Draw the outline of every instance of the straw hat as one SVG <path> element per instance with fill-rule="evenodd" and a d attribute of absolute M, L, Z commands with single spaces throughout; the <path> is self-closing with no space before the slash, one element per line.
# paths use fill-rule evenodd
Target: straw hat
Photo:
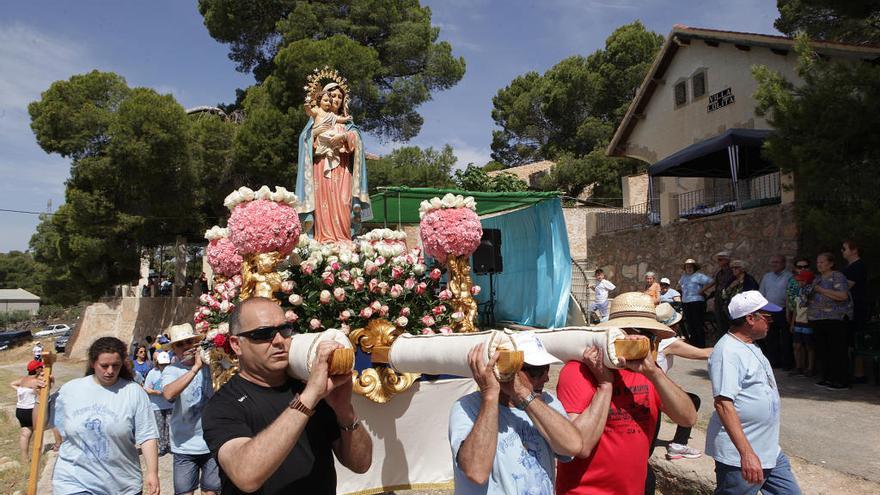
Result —
<path fill-rule="evenodd" d="M 205 336 L 195 334 L 192 325 L 188 323 L 183 323 L 185 324 L 173 325 L 168 329 L 169 341 L 169 346 L 173 346 L 175 343 L 188 340 L 202 340 Z"/>
<path fill-rule="evenodd" d="M 626 292 L 612 299 L 610 306 L 608 325 L 623 328 L 633 328 L 652 332 L 660 339 L 673 337 L 677 334 L 668 326 L 657 321 L 655 306 L 651 297 L 641 292 Z"/>
<path fill-rule="evenodd" d="M 656 306 L 655 311 L 657 321 L 670 327 L 680 322 L 683 316 L 673 308 L 671 304 L 664 302 Z"/>
<path fill-rule="evenodd" d="M 740 268 L 744 270 L 748 269 L 747 268 L 747 264 L 742 260 L 738 259 L 731 261 L 730 266 L 732 268 Z"/>
<path fill-rule="evenodd" d="M 687 258 L 682 265 L 682 269 L 684 269 L 686 265 L 690 264 L 694 266 L 694 271 L 698 271 L 700 269 L 700 265 L 694 259 L 690 258 Z"/>
<path fill-rule="evenodd" d="M 717 253 L 714 255 L 714 259 L 717 261 L 718 258 L 725 258 L 730 259 L 732 256 L 730 251 L 721 251 Z"/>

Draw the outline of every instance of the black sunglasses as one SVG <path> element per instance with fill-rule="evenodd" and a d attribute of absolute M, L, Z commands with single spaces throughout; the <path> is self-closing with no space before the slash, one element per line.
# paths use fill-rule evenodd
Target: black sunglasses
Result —
<path fill-rule="evenodd" d="M 520 369 L 528 374 L 531 378 L 535 379 L 539 378 L 549 371 L 550 365 L 537 366 L 525 365 Z"/>
<path fill-rule="evenodd" d="M 797 266 L 795 267 L 801 269 L 805 269 L 809 268 L 809 265 L 807 264 L 799 264 L 794 266 Z"/>
<path fill-rule="evenodd" d="M 269 341 L 273 340 L 276 334 L 280 334 L 283 338 L 287 338 L 292 335 L 294 328 L 292 324 L 288 323 L 285 323 L 280 325 L 267 327 L 261 327 L 238 334 L 239 337 L 245 337 L 253 341 Z"/>

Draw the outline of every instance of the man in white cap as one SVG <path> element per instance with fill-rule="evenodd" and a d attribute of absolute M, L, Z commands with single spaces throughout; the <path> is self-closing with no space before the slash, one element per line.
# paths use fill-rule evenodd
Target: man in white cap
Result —
<path fill-rule="evenodd" d="M 456 494 L 491 494 L 554 493 L 554 466 L 556 459 L 567 461 L 581 449 L 581 440 L 577 430 L 566 417 L 560 401 L 542 388 L 549 379 L 549 364 L 562 363 L 546 351 L 538 338 L 531 331 L 513 335 L 518 349 L 524 351 L 524 365 L 511 382 L 499 383 L 493 369 L 498 358 L 498 352 L 486 364 L 483 357 L 485 353 L 482 343 L 471 350 L 468 357 L 474 379 L 480 390 L 463 397 L 454 404 L 449 418 L 449 436 L 452 452 Z"/>
<path fill-rule="evenodd" d="M 210 370 L 203 366 L 198 346 L 203 337 L 195 334 L 191 324 L 172 325 L 169 330 L 169 345 L 177 359 L 175 363 L 167 366 L 162 373 L 162 396 L 173 403 L 170 426 L 171 451 L 173 455 L 173 482 L 175 495 L 191 495 L 198 486 L 203 495 L 217 495 L 221 488 L 218 467 L 203 437 L 202 420 L 202 410 L 213 393 Z"/>
<path fill-rule="evenodd" d="M 767 336 L 770 313 L 781 311 L 780 307 L 770 303 L 759 292 L 752 290 L 735 295 L 728 306 L 732 329 L 716 343 L 708 365 L 713 392 L 715 412 L 712 416 L 707 429 L 706 453 L 714 458 L 716 463 L 716 494 L 756 494 L 760 489 L 763 493 L 782 494 L 801 494 L 788 460 L 779 445 L 780 401 L 776 383 L 770 363 L 754 342 Z"/>

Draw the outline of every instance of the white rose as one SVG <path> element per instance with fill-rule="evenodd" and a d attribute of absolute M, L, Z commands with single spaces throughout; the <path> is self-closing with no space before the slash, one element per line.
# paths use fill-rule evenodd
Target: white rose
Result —
<path fill-rule="evenodd" d="M 242 201 L 251 201 L 255 199 L 255 194 L 253 190 L 247 187 L 243 186 L 238 189 Z"/>
<path fill-rule="evenodd" d="M 228 334 L 229 332 L 229 323 L 225 322 L 223 322 L 218 325 L 217 329 L 218 333 L 223 334 Z"/>
<path fill-rule="evenodd" d="M 301 295 L 295 294 L 291 294 L 289 297 L 289 302 L 295 306 L 299 306 L 303 304 L 303 299 Z"/>
<path fill-rule="evenodd" d="M 229 194 L 224 200 L 224 206 L 231 210 L 242 201 L 241 194 L 236 190 Z"/>
<path fill-rule="evenodd" d="M 441 208 L 444 206 L 443 201 L 439 198 L 435 197 L 430 200 L 430 205 L 432 209 L 436 209 Z"/>
<path fill-rule="evenodd" d="M 258 199 L 270 200 L 272 195 L 271 190 L 264 184 L 262 187 L 255 192 L 255 198 Z"/>
<path fill-rule="evenodd" d="M 230 309 L 230 304 L 228 300 L 223 300 L 220 304 L 220 311 L 223 313 L 228 313 Z"/>
<path fill-rule="evenodd" d="M 308 235 L 304 234 L 304 233 L 300 235 L 297 246 L 299 248 L 304 248 L 308 246 L 310 240 L 308 236 Z"/>

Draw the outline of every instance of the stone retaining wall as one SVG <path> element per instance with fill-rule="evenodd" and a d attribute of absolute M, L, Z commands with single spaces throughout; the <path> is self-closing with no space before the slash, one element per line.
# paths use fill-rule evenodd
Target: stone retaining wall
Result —
<path fill-rule="evenodd" d="M 86 359 L 88 347 L 98 338 L 105 336 L 115 336 L 127 344 L 135 340 L 142 342 L 147 335 L 156 336 L 159 332 L 167 329 L 170 325 L 187 322 L 192 323 L 194 313 L 198 303 L 197 298 L 182 298 L 164 297 L 148 298 L 126 297 L 107 299 L 94 303 L 87 307 L 67 347 L 68 356 L 73 359 Z"/>
<path fill-rule="evenodd" d="M 619 232 L 599 234 L 590 240 L 589 259 L 604 270 L 607 276 L 618 288 L 617 293 L 642 289 L 645 271 L 655 271 L 659 277 L 669 277 L 675 286 L 682 272 L 681 263 L 688 258 L 693 258 L 702 264 L 702 272 L 711 275 L 716 269 L 712 255 L 723 250 L 732 250 L 734 259 L 743 259 L 747 264 L 747 271 L 759 281 L 761 276 L 769 270 L 768 259 L 773 254 L 780 253 L 788 256 L 789 266 L 798 249 L 798 234 L 793 204 L 762 207 L 691 220 L 685 220 L 664 226 L 647 226 Z"/>

